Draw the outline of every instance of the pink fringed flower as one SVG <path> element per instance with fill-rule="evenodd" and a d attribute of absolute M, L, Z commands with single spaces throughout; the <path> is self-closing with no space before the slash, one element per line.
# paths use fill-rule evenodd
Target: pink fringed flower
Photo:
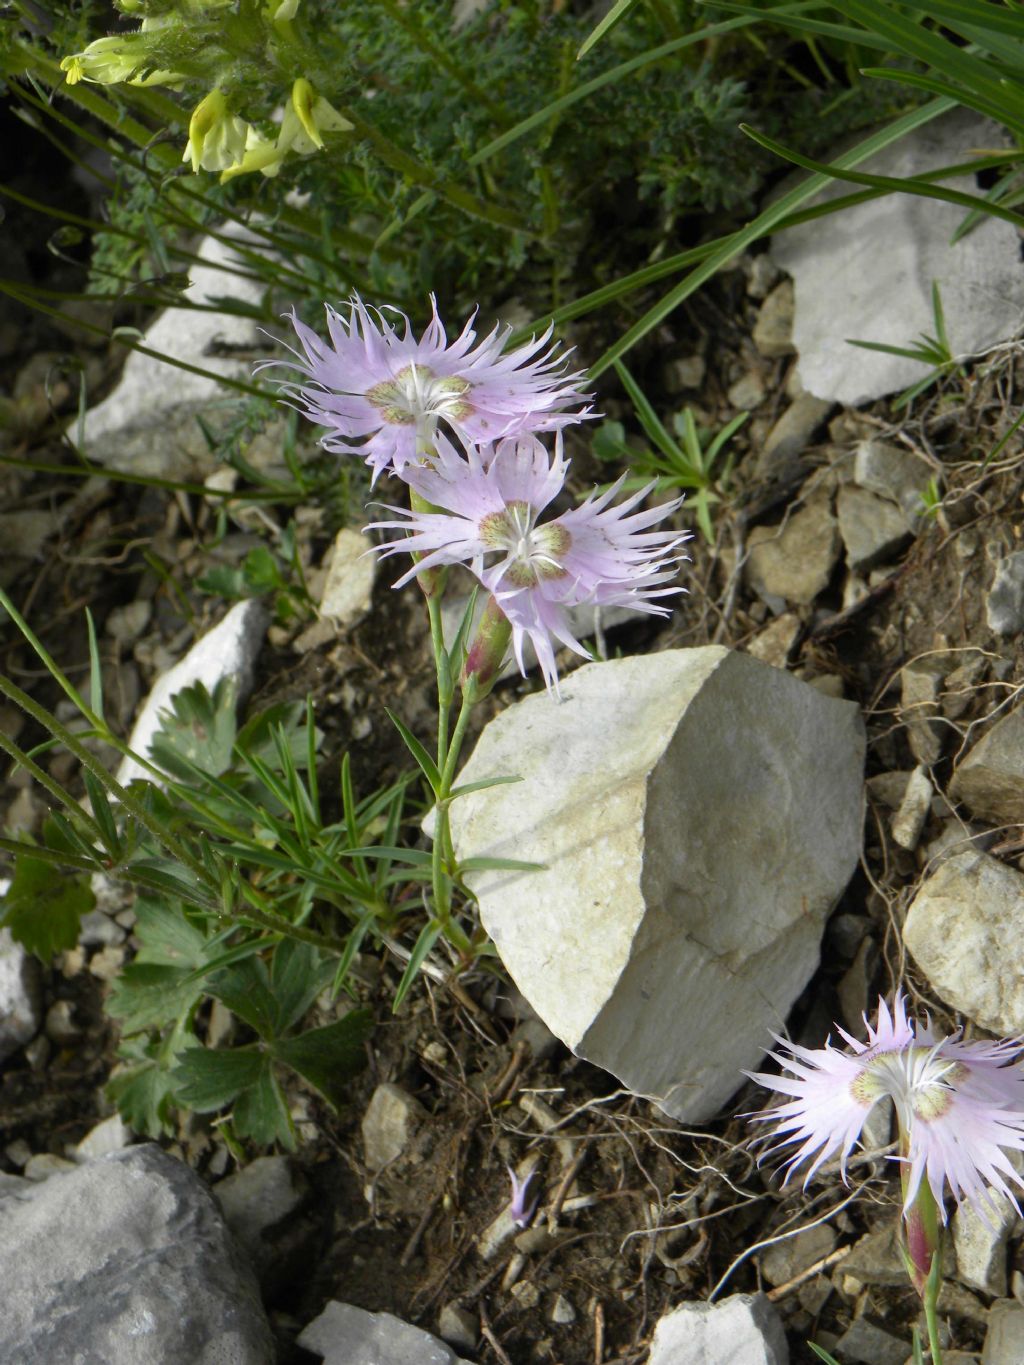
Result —
<path fill-rule="evenodd" d="M 633 511 L 650 491 L 650 486 L 615 506 L 611 501 L 619 485 L 547 521 L 539 518 L 563 486 L 567 467 L 558 435 L 553 458 L 533 436 L 502 440 L 496 448 L 467 445 L 465 458 L 442 436 L 427 462 L 407 466 L 402 476 L 421 497 L 442 511 L 389 508 L 403 519 L 376 523 L 378 529 L 407 529 L 410 534 L 381 548 L 384 555 L 407 551 L 423 556 L 394 586 L 400 586 L 422 571 L 443 564 L 465 563 L 493 596 L 512 627 L 512 647 L 519 669 L 525 673 L 522 650 L 525 636 L 532 642 L 548 688 L 558 690 L 552 639 L 589 658 L 568 626 L 567 609 L 583 603 L 625 606 L 643 612 L 667 616 L 669 612 L 655 600 L 683 590 L 668 585 L 682 556 L 677 547 L 689 536 L 673 530 L 648 530 L 679 507 L 680 499 L 645 511 Z"/>
<path fill-rule="evenodd" d="M 902 994 L 897 993 L 892 1014 L 880 998 L 876 1025 L 869 1027 L 866 1043 L 839 1029 L 850 1050 L 840 1051 L 827 1042 L 823 1049 L 810 1049 L 778 1039 L 784 1050 L 770 1055 L 792 1076 L 750 1073 L 759 1083 L 793 1098 L 752 1118 L 774 1125 L 773 1137 L 781 1138 L 771 1152 L 799 1144 L 786 1162 L 787 1180 L 796 1168 L 809 1161 L 805 1184 L 826 1159 L 839 1152 L 844 1181 L 846 1162 L 876 1101 L 886 1098 L 893 1100 L 900 1130 L 900 1160 L 904 1165 L 904 1214 L 908 1213 L 925 1178 L 945 1222 L 944 1188 L 947 1184 L 958 1206 L 966 1201 L 990 1207 L 992 1191 L 1007 1197 L 1019 1211 L 1013 1185 L 1024 1189 L 1024 1184 L 1005 1152 L 1024 1150 L 1024 1071 L 1019 1060 L 1023 1044 L 1018 1040 L 963 1042 L 958 1034 L 937 1039 L 929 1019 L 923 1025 L 908 1019 Z"/>
<path fill-rule="evenodd" d="M 584 372 L 565 373 L 566 356 L 547 346 L 552 330 L 503 355 L 511 329 L 496 328 L 478 342 L 472 318 L 450 344 L 431 295 L 432 318 L 420 340 L 414 339 L 409 318 L 396 309 L 387 309 L 405 324 L 401 335 L 379 309 L 372 312 L 354 295 L 345 314 L 326 306 L 329 343 L 292 314 L 291 320 L 302 350 L 290 348 L 297 360 L 266 362 L 300 371 L 304 379 L 283 384 L 282 391 L 313 421 L 328 429 L 321 443 L 328 450 L 363 455 L 376 475 L 390 468 L 399 473 L 431 444 L 442 420 L 471 442 L 487 442 L 529 431 L 552 431 L 589 415 L 590 408 L 564 411 L 587 400 L 580 388 Z"/>

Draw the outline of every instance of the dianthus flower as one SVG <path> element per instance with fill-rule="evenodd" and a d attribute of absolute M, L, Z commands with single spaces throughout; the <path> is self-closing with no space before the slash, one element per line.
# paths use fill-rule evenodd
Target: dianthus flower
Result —
<path fill-rule="evenodd" d="M 902 1165 L 904 1217 L 909 1219 L 924 1180 L 945 1224 L 944 1191 L 947 1184 L 958 1206 L 972 1201 L 983 1218 L 994 1192 L 1006 1196 L 1020 1212 L 1012 1185 L 1024 1188 L 1024 1180 L 1012 1166 L 1006 1151 L 1024 1151 L 1024 1068 L 1020 1065 L 1021 1040 L 964 1042 L 958 1034 L 937 1038 L 928 1019 L 923 1025 L 908 1019 L 903 995 L 897 992 L 892 1013 L 880 998 L 877 1020 L 863 1043 L 839 1028 L 850 1050 L 842 1051 L 827 1043 L 822 1049 L 809 1049 L 777 1038 L 785 1050 L 770 1055 L 792 1076 L 750 1073 L 760 1083 L 792 1098 L 787 1102 L 752 1117 L 775 1126 L 773 1137 L 782 1137 L 771 1152 L 799 1143 L 787 1161 L 787 1181 L 796 1168 L 809 1161 L 805 1183 L 824 1162 L 838 1151 L 844 1180 L 849 1156 L 875 1103 L 887 1098 L 893 1101 L 899 1126 L 899 1161 Z"/>
<path fill-rule="evenodd" d="M 383 556 L 408 551 L 422 557 L 394 586 L 436 566 L 464 563 L 491 594 L 511 626 L 514 656 L 524 675 L 523 641 L 530 638 L 549 690 L 558 690 L 552 638 L 585 657 L 590 657 L 568 627 L 567 609 L 581 604 L 618 605 L 657 615 L 669 612 L 654 600 L 683 590 L 668 585 L 682 556 L 676 548 L 689 536 L 673 530 L 648 530 L 679 507 L 680 499 L 643 511 L 633 511 L 653 487 L 653 483 L 617 505 L 611 502 L 620 484 L 547 521 L 538 519 L 563 487 L 568 464 L 562 457 L 560 432 L 553 458 L 535 437 L 505 438 L 494 447 L 466 444 L 464 458 L 444 436 L 438 436 L 430 456 L 403 471 L 404 480 L 437 511 L 390 507 L 402 520 L 375 523 L 375 529 L 406 529 L 409 535 L 380 547 Z"/>
<path fill-rule="evenodd" d="M 472 442 L 487 442 L 523 433 L 558 429 L 587 415 L 590 409 L 564 410 L 587 399 L 579 387 L 584 373 L 565 373 L 566 357 L 547 345 L 552 329 L 503 354 L 511 329 L 496 327 L 478 343 L 471 318 L 457 338 L 449 342 L 432 295 L 432 318 L 421 339 L 415 340 L 408 317 L 396 309 L 386 309 L 405 324 L 401 335 L 380 310 L 369 311 L 357 295 L 349 301 L 347 316 L 326 306 L 329 343 L 293 314 L 289 315 L 302 351 L 290 347 L 297 360 L 266 362 L 298 370 L 306 379 L 282 384 L 282 391 L 313 421 L 328 429 L 321 443 L 327 450 L 363 455 L 376 475 L 389 468 L 398 473 L 432 444 L 441 420 Z"/>

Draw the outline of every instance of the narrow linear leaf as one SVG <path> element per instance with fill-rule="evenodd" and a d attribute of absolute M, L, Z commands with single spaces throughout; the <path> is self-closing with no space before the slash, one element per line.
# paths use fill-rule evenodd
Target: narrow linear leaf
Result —
<path fill-rule="evenodd" d="M 396 992 L 392 1009 L 396 1014 L 419 971 L 441 933 L 441 925 L 430 920 L 421 930 Z"/>
<path fill-rule="evenodd" d="M 458 786 L 452 790 L 450 799 L 454 799 L 460 796 L 502 785 L 514 784 L 523 781 L 520 776 L 504 776 L 476 781 Z"/>
<path fill-rule="evenodd" d="M 436 764 L 424 747 L 409 730 L 395 713 L 388 708 L 384 708 L 400 734 L 407 747 L 429 782 L 435 794 L 440 790 L 441 776 Z"/>

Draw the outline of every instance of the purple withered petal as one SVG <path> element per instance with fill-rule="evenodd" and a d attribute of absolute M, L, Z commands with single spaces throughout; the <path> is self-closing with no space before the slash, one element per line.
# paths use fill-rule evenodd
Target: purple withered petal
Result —
<path fill-rule="evenodd" d="M 512 1185 L 512 1195 L 509 1206 L 509 1212 L 516 1225 L 522 1229 L 527 1228 L 535 1212 L 540 1195 L 535 1195 L 528 1208 L 525 1203 L 528 1188 L 536 1171 L 531 1170 L 521 1183 L 512 1167 L 507 1165 L 506 1168 Z"/>

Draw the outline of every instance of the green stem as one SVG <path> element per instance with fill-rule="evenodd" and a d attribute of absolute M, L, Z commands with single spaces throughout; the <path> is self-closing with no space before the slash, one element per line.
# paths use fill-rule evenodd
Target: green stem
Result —
<path fill-rule="evenodd" d="M 438 705 L 437 755 L 439 771 L 448 752 L 448 732 L 452 693 L 450 686 L 446 686 L 446 678 L 450 685 L 450 670 L 440 662 L 447 656 L 443 635 L 441 600 L 440 596 L 430 596 L 426 598 L 429 616 L 432 644 L 437 672 Z"/>
<path fill-rule="evenodd" d="M 470 939 L 451 916 L 451 880 L 446 866 L 447 854 L 451 847 L 450 824 L 450 799 L 459 756 L 464 739 L 474 698 L 470 692 L 464 692 L 459 713 L 447 752 L 438 749 L 438 765 L 441 775 L 436 803 L 437 812 L 432 851 L 432 883 L 435 917 L 444 934 L 460 953 L 472 958 L 473 951 Z"/>
<path fill-rule="evenodd" d="M 940 1341 L 936 1297 L 932 1296 L 925 1300 L 924 1307 L 932 1365 L 942 1365 L 942 1351 Z"/>

